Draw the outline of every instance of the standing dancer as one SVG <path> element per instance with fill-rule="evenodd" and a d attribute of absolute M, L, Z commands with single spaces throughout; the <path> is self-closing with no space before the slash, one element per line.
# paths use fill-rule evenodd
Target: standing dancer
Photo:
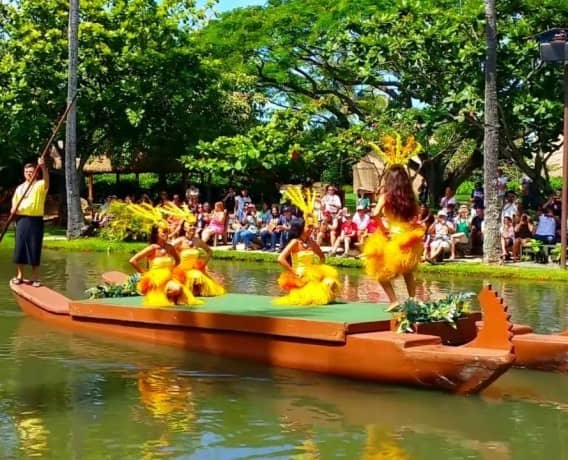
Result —
<path fill-rule="evenodd" d="M 424 229 L 418 222 L 419 209 L 410 178 L 404 166 L 410 158 L 419 152 L 421 147 L 411 135 L 403 146 L 399 135 L 394 136 L 384 136 L 382 148 L 371 142 L 371 147 L 384 159 L 386 168 L 382 187 L 373 214 L 379 229 L 366 239 L 362 254 L 367 274 L 378 280 L 390 300 L 388 311 L 395 311 L 400 305 L 391 282 L 399 275 L 403 275 L 409 296 L 414 298 L 416 289 L 414 272 L 420 260 L 423 250 Z"/>

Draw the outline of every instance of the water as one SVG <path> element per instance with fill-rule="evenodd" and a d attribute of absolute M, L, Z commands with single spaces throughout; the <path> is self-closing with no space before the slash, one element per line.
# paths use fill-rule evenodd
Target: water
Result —
<path fill-rule="evenodd" d="M 285 369 L 268 368 L 250 363 L 153 345 L 92 336 L 54 328 L 21 314 L 4 282 L 0 288 L 0 459 L 307 459 L 498 459 L 568 459 L 568 376 L 513 369 L 481 395 L 464 397 L 404 388 L 355 382 Z M 493 285 L 504 296 L 516 321 L 528 323 L 543 333 L 568 328 L 567 287 L 560 283 L 535 283 L 524 281 L 493 281 Z M 44 283 L 72 297 L 81 297 L 83 290 L 97 283 L 102 271 L 128 268 L 123 255 L 45 252 Z M 275 282 L 279 269 L 274 265 L 212 261 L 211 266 L 231 291 L 276 294 Z M 449 291 L 479 290 L 487 280 L 451 277 L 446 280 L 426 278 L 419 281 L 420 294 L 438 297 Z M 353 300 L 376 301 L 384 298 L 379 288 L 352 270 L 342 270 L 343 296 Z M 14 270 L 8 262 L 0 267 L 0 279 L 9 280 Z M 10 253 L 0 248 L 1 259 L 9 261 Z"/>

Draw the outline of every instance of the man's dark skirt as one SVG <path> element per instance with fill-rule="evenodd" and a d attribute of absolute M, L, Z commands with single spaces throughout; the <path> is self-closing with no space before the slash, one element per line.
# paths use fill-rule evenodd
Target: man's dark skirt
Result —
<path fill-rule="evenodd" d="M 16 264 L 22 264 L 26 265 L 39 266 L 40 264 L 44 227 L 43 216 L 18 216 L 16 220 L 15 245 L 13 262 Z"/>

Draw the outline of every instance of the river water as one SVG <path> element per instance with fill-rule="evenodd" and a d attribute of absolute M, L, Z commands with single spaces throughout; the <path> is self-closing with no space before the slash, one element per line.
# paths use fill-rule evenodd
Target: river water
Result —
<path fill-rule="evenodd" d="M 437 459 L 568 459 L 568 376 L 513 369 L 479 396 L 458 396 L 392 386 L 363 383 L 259 365 L 175 349 L 82 334 L 57 329 L 22 315 L 11 295 L 6 282 L 13 274 L 9 250 L 0 248 L 0 279 L 5 280 L 0 286 L 0 459 L 9 459 L 331 459 Z M 565 284 L 494 280 L 493 286 L 502 294 L 517 322 L 525 322 L 542 332 L 554 332 L 568 328 L 567 288 Z M 80 298 L 85 289 L 98 283 L 101 272 L 114 269 L 128 270 L 124 255 L 44 251 L 43 283 L 74 298 Z M 234 292 L 278 294 L 274 284 L 279 271 L 275 265 L 211 261 L 211 269 Z M 421 296 L 439 297 L 451 291 L 478 291 L 487 280 L 471 277 L 425 278 L 418 280 Z M 355 270 L 341 270 L 344 299 L 370 301 L 385 299 L 379 288 Z"/>

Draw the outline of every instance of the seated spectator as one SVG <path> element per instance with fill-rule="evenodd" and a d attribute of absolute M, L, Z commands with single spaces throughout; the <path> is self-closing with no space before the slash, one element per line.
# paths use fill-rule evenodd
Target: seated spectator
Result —
<path fill-rule="evenodd" d="M 424 227 L 426 231 L 435 220 L 435 218 L 432 213 L 427 204 L 421 204 L 419 208 L 419 223 L 424 226 Z"/>
<path fill-rule="evenodd" d="M 471 231 L 471 250 L 472 254 L 483 254 L 483 240 L 484 218 L 484 207 L 479 207 L 475 209 L 475 214 L 470 223 Z"/>
<path fill-rule="evenodd" d="M 279 217 L 279 221 L 276 230 L 279 234 L 279 251 L 281 252 L 286 246 L 288 242 L 289 238 L 289 233 L 292 223 L 294 219 L 292 212 L 292 208 L 286 205 L 283 209 L 282 213 Z"/>
<path fill-rule="evenodd" d="M 501 257 L 503 260 L 507 259 L 509 255 L 509 251 L 513 249 L 515 233 L 515 231 L 511 217 L 505 216 L 500 230 L 501 252 L 502 250 Z"/>
<path fill-rule="evenodd" d="M 316 238 L 316 242 L 320 247 L 324 245 L 324 243 L 329 243 L 330 246 L 333 246 L 337 237 L 337 221 L 335 221 L 332 215 L 328 210 L 323 213 L 323 217 L 320 223 Z"/>
<path fill-rule="evenodd" d="M 546 244 L 556 244 L 556 239 L 557 222 L 554 216 L 552 208 L 548 207 L 541 212 L 539 211 L 538 221 L 534 232 L 533 238 Z"/>
<path fill-rule="evenodd" d="M 232 245 L 232 249 L 235 250 L 236 246 L 240 241 L 244 243 L 245 250 L 252 250 L 251 244 L 252 240 L 256 237 L 258 230 L 256 222 L 255 210 L 249 209 L 246 214 L 244 220 L 240 224 L 240 228 L 233 233 Z"/>
<path fill-rule="evenodd" d="M 280 215 L 279 210 L 277 206 L 272 206 L 271 210 L 270 217 L 263 228 L 261 228 L 260 232 L 261 244 L 262 250 L 266 251 L 270 250 L 272 252 L 276 252 L 276 241 L 280 239 L 280 234 L 282 229 L 279 225 Z"/>
<path fill-rule="evenodd" d="M 513 261 L 517 261 L 520 260 L 521 248 L 528 244 L 532 238 L 534 231 L 534 226 L 527 213 L 523 213 L 520 218 L 520 222 L 515 226 L 515 235 L 513 247 Z"/>
<path fill-rule="evenodd" d="M 475 216 L 475 211 L 479 208 L 484 208 L 484 190 L 483 186 L 481 182 L 476 182 L 475 186 L 471 193 L 470 199 L 473 216 Z"/>
<path fill-rule="evenodd" d="M 457 217 L 457 214 L 455 209 L 456 205 L 455 203 L 448 203 L 446 213 L 446 218 L 447 222 L 453 225 L 455 224 L 455 221 Z"/>
<path fill-rule="evenodd" d="M 344 214 L 345 221 L 341 224 L 341 232 L 339 236 L 336 240 L 330 252 L 330 255 L 335 255 L 340 244 L 343 243 L 344 247 L 344 251 L 342 255 L 344 257 L 348 255 L 349 249 L 351 243 L 357 241 L 357 225 L 353 221 L 353 216 L 350 214 Z"/>
<path fill-rule="evenodd" d="M 446 221 L 446 212 L 442 209 L 437 214 L 436 220 L 429 228 L 428 233 L 430 236 L 430 253 L 427 259 L 432 262 L 439 258 L 443 259 L 444 253 L 451 250 L 451 241 L 450 236 L 454 231 L 453 227 Z"/>
<path fill-rule="evenodd" d="M 456 255 L 456 244 L 468 244 L 470 240 L 471 230 L 469 218 L 469 208 L 465 205 L 461 205 L 458 212 L 458 215 L 454 223 L 455 233 L 450 235 L 451 245 L 451 251 L 450 260 L 455 259 Z"/>
<path fill-rule="evenodd" d="M 223 201 L 219 201 L 215 203 L 213 212 L 210 215 L 209 222 L 202 232 L 201 239 L 207 243 L 212 236 L 216 239 L 219 235 L 223 235 L 225 231 L 226 216 L 226 212 L 223 205 Z"/>
<path fill-rule="evenodd" d="M 361 243 L 367 235 L 367 228 L 369 224 L 370 217 L 365 208 L 360 205 L 358 205 L 356 214 L 353 217 L 353 222 L 357 227 L 357 242 Z"/>

